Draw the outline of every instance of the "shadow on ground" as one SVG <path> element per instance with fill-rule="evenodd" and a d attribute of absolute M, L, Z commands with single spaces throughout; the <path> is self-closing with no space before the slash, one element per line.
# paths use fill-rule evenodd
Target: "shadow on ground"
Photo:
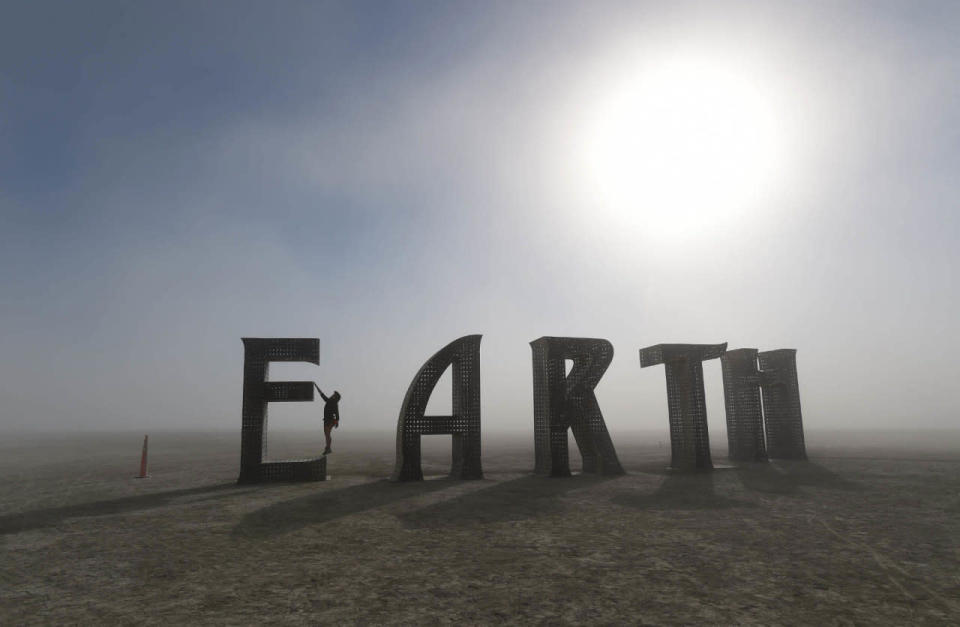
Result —
<path fill-rule="evenodd" d="M 611 502 L 618 505 L 640 509 L 660 510 L 673 509 L 687 510 L 720 509 L 739 507 L 755 507 L 753 502 L 731 498 L 717 493 L 715 486 L 717 472 L 728 472 L 726 471 L 713 471 L 715 472 L 669 473 L 653 494 L 641 494 L 634 492 L 624 492 L 614 497 Z"/>
<path fill-rule="evenodd" d="M 598 484 L 610 478 L 585 475 L 560 479 L 531 476 L 505 481 L 397 516 L 404 525 L 411 528 L 422 528 L 524 519 L 562 511 L 566 506 L 555 498 L 569 491 Z M 431 492 L 457 486 L 464 482 L 448 479 L 437 479 L 422 482 L 398 483 L 382 480 L 308 496 L 270 505 L 245 516 L 233 530 L 234 535 L 260 539 L 280 535 Z"/>
<path fill-rule="evenodd" d="M 802 487 L 838 490 L 862 490 L 860 485 L 842 477 L 823 467 L 808 461 L 775 461 L 770 463 L 762 463 L 739 466 L 736 471 L 744 487 L 750 490 L 767 494 L 786 495 L 800 495 Z"/>
<path fill-rule="evenodd" d="M 493 523 L 529 519 L 565 511 L 569 506 L 557 497 L 574 490 L 593 486 L 615 478 L 585 474 L 562 478 L 553 478 L 538 476 L 528 476 L 501 482 L 495 485 L 399 515 L 399 519 L 407 528 L 434 528 L 481 523 Z"/>
<path fill-rule="evenodd" d="M 29 512 L 0 516 L 0 535 L 13 534 L 56 525 L 65 520 L 72 518 L 118 514 L 167 506 L 175 499 L 183 497 L 197 495 L 203 497 L 195 500 L 207 500 L 226 497 L 249 491 L 249 489 L 238 489 L 236 484 L 231 482 L 193 488 L 146 494 L 65 506 L 41 509 Z"/>
<path fill-rule="evenodd" d="M 669 467 L 669 460 L 658 459 L 625 464 L 626 470 L 631 473 L 635 473 L 661 475 L 666 476 L 671 474 Z"/>
<path fill-rule="evenodd" d="M 284 534 L 309 526 L 330 521 L 426 493 L 451 487 L 461 482 L 450 479 L 435 479 L 421 482 L 398 483 L 387 480 L 380 480 L 331 491 L 327 491 L 270 505 L 246 515 L 233 529 L 234 535 L 256 538 L 265 538 Z"/>

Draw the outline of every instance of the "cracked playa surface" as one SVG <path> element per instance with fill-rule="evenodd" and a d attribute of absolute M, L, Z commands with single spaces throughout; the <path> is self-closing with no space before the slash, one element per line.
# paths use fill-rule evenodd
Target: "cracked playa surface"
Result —
<path fill-rule="evenodd" d="M 393 452 L 389 439 L 342 435 L 329 464 L 330 482 L 237 487 L 239 438 L 233 434 L 151 434 L 151 479 L 134 480 L 142 436 L 117 434 L 52 440 L 36 438 L 2 444 L 0 471 L 8 480 L 0 490 L 0 623 L 200 623 L 493 624 L 751 623 L 758 624 L 943 624 L 960 622 L 960 455 L 940 457 L 810 447 L 811 463 L 771 463 L 690 475 L 667 474 L 664 448 L 621 437 L 614 442 L 628 475 L 614 478 L 579 476 L 564 480 L 530 476 L 533 458 L 527 442 L 484 440 L 484 481 L 459 482 L 438 478 L 416 484 L 389 484 Z M 441 477 L 450 456 L 441 439 L 425 448 L 425 473 Z M 276 442 L 281 452 L 320 444 L 317 434 Z"/>

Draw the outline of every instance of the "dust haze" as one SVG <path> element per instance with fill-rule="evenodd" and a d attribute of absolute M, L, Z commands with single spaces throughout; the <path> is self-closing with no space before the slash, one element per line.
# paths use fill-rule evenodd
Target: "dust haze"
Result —
<path fill-rule="evenodd" d="M 960 168 L 960 2 L 555 2 L 283 3 L 246 2 L 35 2 L 6 3 L 0 26 L 0 560 L 0 624 L 170 624 L 960 624 L 960 451 L 955 382 L 960 381 L 958 172 Z M 795 349 L 807 461 L 731 462 L 720 360 L 703 362 L 712 473 L 672 470 L 664 367 L 640 368 L 638 349 L 660 343 L 725 344 L 730 348 Z M 595 394 L 624 475 L 583 473 L 579 448 L 569 439 L 571 478 L 534 474 L 532 341 L 543 336 L 603 338 L 615 351 Z M 443 346 L 466 334 L 479 334 L 483 480 L 451 479 L 451 436 L 422 437 L 424 482 L 391 482 L 400 404 L 420 366 Z M 327 481 L 239 485 L 244 337 L 320 339 L 319 364 L 273 363 L 270 381 L 304 380 L 343 394 L 331 453 L 324 458 L 323 403 L 270 403 L 263 460 L 326 460 Z M 430 396 L 427 415 L 451 415 L 452 387 L 448 371 Z"/>
<path fill-rule="evenodd" d="M 424 360 L 457 336 L 482 332 L 483 427 L 494 432 L 531 425 L 530 341 L 544 335 L 607 338 L 617 352 L 597 392 L 611 430 L 661 429 L 666 408 L 662 372 L 640 370 L 636 350 L 659 342 L 728 343 L 730 347 L 797 348 L 805 422 L 812 429 L 953 429 L 958 336 L 952 330 L 957 299 L 956 141 L 958 84 L 957 7 L 949 3 L 820 5 L 731 3 L 705 7 L 695 3 L 522 6 L 382 8 L 329 4 L 275 10 L 249 3 L 228 12 L 223 4 L 112 8 L 108 2 L 83 8 L 44 3 L 18 4 L 2 28 L 5 140 L 0 147 L 0 273 L 3 283 L 0 382 L 0 428 L 6 431 L 233 429 L 238 426 L 243 336 L 321 338 L 320 367 L 274 367 L 274 378 L 310 379 L 344 392 L 343 415 L 355 428 L 390 431 L 408 383 Z M 657 59 L 681 49 L 721 58 L 768 81 L 787 152 L 777 188 L 727 217 L 709 212 L 677 239 L 652 205 L 607 211 L 584 180 L 578 137 L 607 86 L 635 59 Z M 711 419 L 723 416 L 718 363 L 706 364 Z M 311 410 L 296 408 L 270 426 L 297 429 L 314 425 Z"/>

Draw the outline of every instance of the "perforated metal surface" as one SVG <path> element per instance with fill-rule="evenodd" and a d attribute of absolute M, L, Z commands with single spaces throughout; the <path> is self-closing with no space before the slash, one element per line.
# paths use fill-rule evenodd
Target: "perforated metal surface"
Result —
<path fill-rule="evenodd" d="M 269 402 L 313 401 L 313 382 L 293 381 L 274 382 L 267 381 L 270 362 L 298 362 L 319 363 L 319 338 L 242 338 L 245 348 L 241 446 L 241 469 L 238 483 L 253 483 L 263 481 L 293 481 L 326 480 L 326 458 L 269 462 L 263 463 L 265 452 L 265 434 Z"/>
<path fill-rule="evenodd" d="M 291 460 L 261 463 L 259 469 L 259 481 L 325 481 L 327 476 L 327 456 L 322 456 L 318 458 L 299 460 Z"/>
<path fill-rule="evenodd" d="M 535 472 L 555 477 L 570 476 L 567 429 L 572 430 L 583 461 L 583 472 L 615 475 L 624 474 L 606 426 L 594 392 L 596 386 L 608 367 L 613 357 L 613 347 L 607 340 L 587 338 L 542 337 L 530 343 L 533 355 L 535 454 Z M 569 373 L 565 375 L 565 362 L 569 358 L 573 363 Z"/>
<path fill-rule="evenodd" d="M 661 364 L 665 365 L 671 444 L 671 468 L 679 470 L 712 470 L 703 379 L 702 361 L 719 357 L 726 351 L 726 343 L 713 345 L 683 344 L 661 344 L 648 347 L 640 350 L 641 368 Z"/>
<path fill-rule="evenodd" d="M 731 461 L 750 462 L 761 462 L 767 460 L 764 438 L 760 388 L 760 374 L 757 367 L 757 349 L 743 348 L 725 352 L 721 358 L 726 415 L 727 435 L 729 450 L 728 456 Z"/>
<path fill-rule="evenodd" d="M 481 462 L 480 372 L 479 353 L 482 335 L 468 335 L 453 341 L 430 358 L 420 369 L 409 386 L 400 411 L 397 428 L 396 463 L 391 479 L 395 481 L 416 481 L 424 479 L 421 464 L 421 436 L 429 434 L 450 434 L 452 438 L 452 458 L 451 477 L 462 479 L 479 479 L 483 478 Z M 452 416 L 424 416 L 429 399 L 439 379 L 448 367 L 452 367 Z"/>
<path fill-rule="evenodd" d="M 781 459 L 806 460 L 805 445 L 800 402 L 795 349 L 781 349 L 758 353 L 761 375 L 761 384 L 768 453 L 771 458 Z"/>

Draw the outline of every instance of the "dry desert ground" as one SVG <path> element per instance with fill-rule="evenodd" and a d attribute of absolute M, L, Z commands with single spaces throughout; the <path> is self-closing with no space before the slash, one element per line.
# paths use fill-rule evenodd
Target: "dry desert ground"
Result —
<path fill-rule="evenodd" d="M 448 438 L 434 436 L 425 447 L 426 482 L 396 485 L 385 480 L 394 464 L 391 434 L 354 434 L 340 430 L 325 483 L 237 486 L 239 433 L 151 433 L 150 479 L 136 480 L 142 434 L 5 435 L 0 452 L 0 624 L 497 624 L 960 624 L 960 451 L 956 435 L 929 437 L 929 444 L 904 446 L 895 436 L 878 442 L 856 434 L 808 436 L 810 461 L 743 466 L 690 475 L 667 473 L 668 451 L 661 437 L 613 435 L 626 476 L 553 479 L 532 476 L 532 435 L 484 435 L 484 480 L 464 482 L 442 478 L 450 459 Z M 319 433 L 271 435 L 271 456 L 301 455 L 321 449 Z"/>

